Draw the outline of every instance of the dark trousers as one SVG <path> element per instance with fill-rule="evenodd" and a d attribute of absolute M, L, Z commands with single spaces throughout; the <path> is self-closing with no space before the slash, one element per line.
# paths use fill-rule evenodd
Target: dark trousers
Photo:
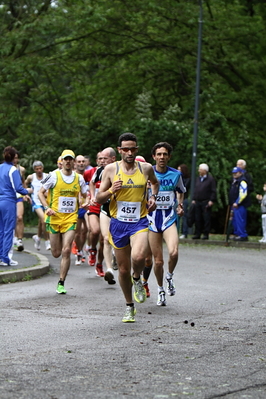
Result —
<path fill-rule="evenodd" d="M 199 236 L 203 233 L 204 236 L 208 236 L 211 228 L 211 209 L 213 208 L 208 206 L 208 200 L 204 201 L 196 201 L 195 216 L 195 236 Z"/>

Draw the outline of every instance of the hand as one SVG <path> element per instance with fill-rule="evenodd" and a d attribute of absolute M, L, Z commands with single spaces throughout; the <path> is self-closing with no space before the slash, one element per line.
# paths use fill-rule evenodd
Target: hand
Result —
<path fill-rule="evenodd" d="M 154 197 L 155 196 L 153 196 L 149 198 L 147 205 L 148 212 L 153 212 L 156 208 L 156 201 Z"/>
<path fill-rule="evenodd" d="M 56 212 L 50 208 L 49 208 L 44 212 L 49 216 L 57 215 L 56 214 Z"/>
<path fill-rule="evenodd" d="M 114 193 L 118 191 L 122 188 L 123 180 L 117 180 L 113 182 L 111 188 L 110 186 L 110 190 Z"/>
<path fill-rule="evenodd" d="M 178 216 L 182 217 L 184 215 L 184 211 L 183 206 L 182 204 L 178 204 L 177 211 Z"/>

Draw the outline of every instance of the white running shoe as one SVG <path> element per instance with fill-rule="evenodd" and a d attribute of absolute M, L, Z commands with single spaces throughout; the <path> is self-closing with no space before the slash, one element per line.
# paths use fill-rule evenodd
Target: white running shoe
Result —
<path fill-rule="evenodd" d="M 165 290 L 164 292 L 163 290 L 159 292 L 158 295 L 157 306 L 166 306 L 166 301 Z"/>
<path fill-rule="evenodd" d="M 266 243 L 266 239 L 264 237 L 260 240 L 258 241 L 261 243 Z"/>
<path fill-rule="evenodd" d="M 12 259 L 10 259 L 9 266 L 17 266 L 18 264 L 18 262 Z"/>
<path fill-rule="evenodd" d="M 75 255 L 76 260 L 75 261 L 75 265 L 77 266 L 81 265 L 82 261 L 82 254 L 80 252 L 76 252 L 78 253 Z"/>
<path fill-rule="evenodd" d="M 35 234 L 32 238 L 34 241 L 34 245 L 35 249 L 40 250 L 41 248 L 41 239 L 36 235 Z"/>
<path fill-rule="evenodd" d="M 166 277 L 165 280 L 167 283 L 167 294 L 171 296 L 174 296 L 176 292 L 175 286 L 173 280 L 173 278 L 171 277 Z"/>
<path fill-rule="evenodd" d="M 18 239 L 17 242 L 17 251 L 23 251 L 24 250 L 24 246 L 22 240 L 23 239 Z"/>
<path fill-rule="evenodd" d="M 45 244 L 46 250 L 51 250 L 51 248 L 50 241 L 48 240 L 44 242 L 46 243 Z"/>

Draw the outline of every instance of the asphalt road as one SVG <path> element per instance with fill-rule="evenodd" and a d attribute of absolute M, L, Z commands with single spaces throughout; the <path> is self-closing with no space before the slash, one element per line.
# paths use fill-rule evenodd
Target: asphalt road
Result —
<path fill-rule="evenodd" d="M 182 398 L 188 396 L 196 398 L 266 398 L 266 295 L 265 284 L 266 268 L 265 251 L 246 249 L 182 244 L 175 279 L 177 294 L 173 297 L 168 297 L 167 307 L 156 307 L 157 291 L 154 275 L 150 278 L 151 297 L 143 304 L 137 304 L 136 323 L 121 323 L 125 305 L 119 284 L 110 286 L 101 278 L 96 277 L 94 269 L 85 264 L 79 267 L 72 265 L 66 283 L 67 295 L 59 295 L 55 292 L 58 279 L 59 261 L 45 251 L 40 252 L 49 257 L 52 268 L 51 273 L 38 279 L 0 286 L 1 304 L 1 374 L 0 399 L 26 399 L 141 398 L 155 399 L 164 398 Z M 31 240 L 25 240 L 27 250 L 34 250 Z"/>

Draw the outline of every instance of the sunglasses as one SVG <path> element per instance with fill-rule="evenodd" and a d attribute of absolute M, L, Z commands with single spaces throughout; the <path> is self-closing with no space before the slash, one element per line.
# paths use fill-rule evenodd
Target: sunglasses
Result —
<path fill-rule="evenodd" d="M 120 151 L 121 150 L 125 152 L 130 152 L 128 151 L 134 152 L 139 148 L 137 147 L 120 147 Z"/>

